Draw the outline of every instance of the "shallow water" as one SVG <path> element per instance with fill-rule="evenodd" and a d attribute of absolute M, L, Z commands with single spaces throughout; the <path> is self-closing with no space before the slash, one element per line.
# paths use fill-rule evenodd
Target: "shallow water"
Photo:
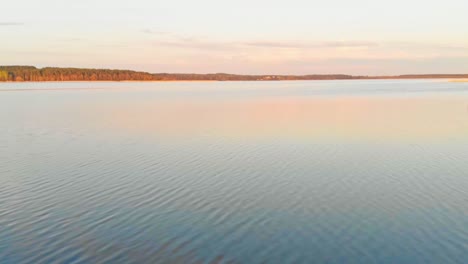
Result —
<path fill-rule="evenodd" d="M 468 254 L 468 83 L 453 83 L 446 80 L 368 80 L 363 81 L 142 83 L 1 83 L 0 91 L 0 263 L 347 263 L 466 263 Z"/>

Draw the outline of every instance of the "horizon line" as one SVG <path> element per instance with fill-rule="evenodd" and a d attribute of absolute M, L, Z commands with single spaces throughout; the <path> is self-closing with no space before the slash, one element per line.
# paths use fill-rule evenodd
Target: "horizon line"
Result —
<path fill-rule="evenodd" d="M 223 72 L 209 72 L 205 73 L 185 72 L 157 72 L 143 71 L 131 69 L 115 68 L 107 68 L 85 67 L 78 67 L 72 66 L 68 67 L 48 66 L 40 67 L 32 65 L 0 65 L 0 72 L 2 68 L 19 67 L 32 67 L 39 70 L 50 68 L 59 69 L 65 69 L 88 70 L 98 70 L 121 71 L 127 71 L 150 74 L 154 75 L 161 74 L 188 75 L 225 75 L 248 76 L 260 76 L 264 77 L 269 76 L 288 77 L 286 76 L 293 77 L 316 76 L 336 76 L 359 77 L 364 77 L 368 78 L 377 77 L 394 77 L 417 76 L 455 76 L 468 75 L 468 73 L 418 73 L 402 74 L 380 75 L 358 75 L 343 73 L 318 73 L 296 74 L 273 74 L 269 73 L 255 74 L 246 74 Z M 466 76 L 462 78 L 466 78 Z"/>

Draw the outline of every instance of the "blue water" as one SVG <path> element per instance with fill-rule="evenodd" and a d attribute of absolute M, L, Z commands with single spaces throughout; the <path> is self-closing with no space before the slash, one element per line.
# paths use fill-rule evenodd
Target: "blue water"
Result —
<path fill-rule="evenodd" d="M 453 83 L 446 80 L 370 80 L 366 81 L 142 83 L 0 83 L 0 263 L 426 263 L 466 263 L 468 257 L 468 83 Z"/>

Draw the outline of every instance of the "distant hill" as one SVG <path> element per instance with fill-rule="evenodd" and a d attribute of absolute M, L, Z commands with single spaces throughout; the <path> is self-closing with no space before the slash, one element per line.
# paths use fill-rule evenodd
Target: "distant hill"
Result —
<path fill-rule="evenodd" d="M 186 74 L 164 73 L 151 74 L 151 73 L 126 70 L 96 69 L 70 68 L 58 68 L 54 67 L 38 68 L 31 66 L 0 66 L 0 82 L 20 82 L 31 81 L 35 82 L 48 81 L 270 81 L 293 80 L 339 80 L 362 79 L 417 79 L 440 78 L 468 78 L 468 74 L 438 74 L 416 75 L 382 76 L 356 76 L 339 74 L 327 75 L 239 75 L 222 73 L 208 74 Z"/>

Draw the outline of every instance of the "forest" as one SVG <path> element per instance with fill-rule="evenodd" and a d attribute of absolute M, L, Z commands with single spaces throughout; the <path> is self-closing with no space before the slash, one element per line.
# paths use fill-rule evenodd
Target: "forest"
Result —
<path fill-rule="evenodd" d="M 415 75 L 379 76 L 356 76 L 340 74 L 320 75 L 241 75 L 221 73 L 207 74 L 190 74 L 168 73 L 158 73 L 154 74 L 150 73 L 127 70 L 95 69 L 73 68 L 61 68 L 53 67 L 37 68 L 33 66 L 0 66 L 0 82 L 30 82 L 53 81 L 270 81 L 293 80 L 340 80 L 363 79 L 413 79 L 436 78 L 468 78 L 468 74 L 437 74 Z"/>
<path fill-rule="evenodd" d="M 18 82 L 29 81 L 38 81 L 36 82 L 45 81 L 128 81 L 132 80 L 145 81 L 154 80 L 154 76 L 148 73 L 124 70 L 91 69 L 67 68 L 56 68 L 54 67 L 38 68 L 31 66 L 0 66 L 0 81 L 14 81 Z"/>

